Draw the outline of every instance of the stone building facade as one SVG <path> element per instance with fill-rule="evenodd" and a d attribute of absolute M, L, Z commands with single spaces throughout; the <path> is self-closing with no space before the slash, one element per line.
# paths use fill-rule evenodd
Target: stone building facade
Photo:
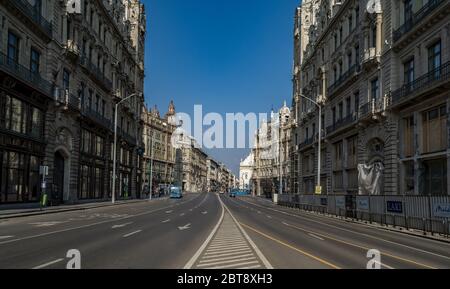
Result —
<path fill-rule="evenodd" d="M 272 112 L 269 120 L 262 123 L 255 136 L 254 147 L 251 153 L 253 157 L 253 170 L 250 185 L 252 189 L 252 195 L 271 197 L 274 193 L 279 193 L 281 188 L 281 193 L 286 193 L 290 192 L 292 182 L 291 177 L 291 145 L 292 115 L 290 109 L 284 104 L 277 113 Z"/>
<path fill-rule="evenodd" d="M 172 144 L 172 135 L 176 128 L 175 112 L 175 107 L 173 101 L 169 105 L 168 111 L 163 118 L 156 107 L 150 110 L 148 110 L 144 105 L 141 117 L 143 124 L 143 139 L 145 151 L 143 158 L 143 165 L 144 167 L 142 177 L 143 183 L 148 183 L 151 178 L 153 181 L 152 187 L 155 191 L 161 185 L 170 185 L 174 183 L 175 157 L 175 149 Z"/>
<path fill-rule="evenodd" d="M 1 0 L 0 5 L 0 15 L 2 26 L 0 37 L 0 104 L 1 116 L 0 149 L 1 167 L 0 204 L 38 201 L 42 192 L 40 166 L 49 166 L 45 189 L 53 203 L 68 203 L 86 200 L 111 198 L 112 185 L 112 156 L 114 104 L 133 94 L 137 95 L 120 104 L 118 114 L 118 144 L 117 153 L 118 165 L 117 198 L 133 197 L 139 194 L 141 162 L 135 150 L 141 146 L 141 134 L 140 113 L 143 102 L 144 56 L 144 46 L 146 31 L 146 18 L 144 6 L 137 0 L 119 1 L 84 0 L 76 2 L 74 7 L 67 5 L 67 1 Z"/>
<path fill-rule="evenodd" d="M 367 6 L 367 1 L 348 0 L 344 1 L 328 0 L 324 1 L 304 1 L 296 11 L 294 33 L 295 50 L 293 84 L 294 89 L 292 106 L 296 125 L 292 132 L 291 152 L 291 163 L 293 167 L 292 181 L 295 193 L 312 194 L 317 181 L 318 131 L 319 116 L 322 121 L 321 181 L 322 194 L 349 194 L 367 193 L 359 176 L 362 166 L 374 168 L 381 174 L 376 184 L 380 187 L 379 193 L 387 195 L 416 194 L 449 194 L 449 160 L 449 70 L 449 1 L 380 1 L 380 5 L 375 7 Z M 306 98 L 312 99 L 322 106 L 322 115 L 318 116 L 318 108 Z"/>

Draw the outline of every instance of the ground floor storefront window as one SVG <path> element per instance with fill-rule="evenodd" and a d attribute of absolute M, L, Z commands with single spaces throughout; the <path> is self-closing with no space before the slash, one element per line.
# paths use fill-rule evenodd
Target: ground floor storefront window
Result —
<path fill-rule="evenodd" d="M 41 160 L 40 157 L 24 153 L 5 150 L 0 150 L 0 161 L 1 165 L 0 170 L 0 203 L 32 202 L 39 200 L 40 192 L 40 185 L 39 168 Z"/>
<path fill-rule="evenodd" d="M 436 159 L 423 161 L 422 166 L 422 185 L 423 194 L 428 195 L 447 195 L 447 162 L 447 158 Z"/>
<path fill-rule="evenodd" d="M 90 164 L 82 164 L 80 167 L 80 188 L 79 199 L 100 199 L 104 197 L 104 176 L 105 178 L 104 171 L 105 171 L 103 167 L 96 167 Z"/>

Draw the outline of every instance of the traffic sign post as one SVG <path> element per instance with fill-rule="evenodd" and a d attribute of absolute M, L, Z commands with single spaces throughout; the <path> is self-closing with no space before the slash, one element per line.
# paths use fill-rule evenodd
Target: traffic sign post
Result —
<path fill-rule="evenodd" d="M 316 186 L 315 189 L 315 194 L 316 194 L 320 195 L 322 191 L 322 187 L 320 186 Z"/>
<path fill-rule="evenodd" d="M 48 197 L 46 189 L 46 182 L 45 178 L 48 174 L 48 166 L 40 166 L 39 172 L 40 170 L 40 175 L 42 176 L 41 189 L 42 192 L 40 206 L 41 208 L 47 206 Z"/>

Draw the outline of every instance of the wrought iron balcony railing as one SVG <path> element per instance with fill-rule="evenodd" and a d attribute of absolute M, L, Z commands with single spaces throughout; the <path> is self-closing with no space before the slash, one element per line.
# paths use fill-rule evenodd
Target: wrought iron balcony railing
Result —
<path fill-rule="evenodd" d="M 358 64 L 354 64 L 344 73 L 330 86 L 328 88 L 328 94 L 330 95 L 333 93 L 345 83 L 356 73 L 360 71 L 360 65 Z"/>
<path fill-rule="evenodd" d="M 403 85 L 402 87 L 392 92 L 391 99 L 391 104 L 393 105 L 397 104 L 402 101 L 409 98 L 411 95 L 419 93 L 432 85 L 441 81 L 450 80 L 450 61 L 431 71 L 411 82 Z"/>
<path fill-rule="evenodd" d="M 10 0 L 6 2 L 8 2 L 14 5 L 14 7 L 18 10 L 33 22 L 40 27 L 40 29 L 46 33 L 49 38 L 52 38 L 52 23 L 47 20 L 42 16 L 40 12 L 36 7 L 32 5 L 26 0 Z"/>
<path fill-rule="evenodd" d="M 327 127 L 326 132 L 327 130 L 327 135 L 328 135 L 346 126 L 351 124 L 357 120 L 356 114 L 354 113 L 352 114 L 350 114 L 343 118 L 338 120 L 338 121 L 331 125 Z"/>
<path fill-rule="evenodd" d="M 41 77 L 39 73 L 32 72 L 30 69 L 18 63 L 1 52 L 0 53 L 0 69 L 1 69 L 31 86 L 31 87 L 39 89 L 41 92 L 50 97 L 52 96 L 52 86 L 50 82 Z"/>
<path fill-rule="evenodd" d="M 72 109 L 78 111 L 82 110 L 81 109 L 81 102 L 80 98 L 69 92 L 69 90 L 65 90 L 57 88 L 54 88 L 54 92 L 53 94 L 55 98 L 55 100 L 58 104 L 62 104 L 67 109 Z"/>
<path fill-rule="evenodd" d="M 401 37 L 410 31 L 420 22 L 436 8 L 442 3 L 447 1 L 449 0 L 428 0 L 428 2 L 419 10 L 415 13 L 414 13 L 410 19 L 405 20 L 405 21 L 406 22 L 393 32 L 393 38 L 394 42 L 398 41 Z"/>
<path fill-rule="evenodd" d="M 83 54 L 80 58 L 80 64 L 90 71 L 91 75 L 101 83 L 106 89 L 106 90 L 111 91 L 113 86 L 112 83 L 99 68 L 95 65 L 84 55 Z"/>
<path fill-rule="evenodd" d="M 98 124 L 111 131 L 112 131 L 113 127 L 113 125 L 112 121 L 107 118 L 95 110 L 87 106 L 83 107 L 83 115 Z"/>

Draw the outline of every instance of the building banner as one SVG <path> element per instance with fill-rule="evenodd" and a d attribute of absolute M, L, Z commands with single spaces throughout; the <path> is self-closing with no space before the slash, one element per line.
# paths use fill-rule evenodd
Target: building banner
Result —
<path fill-rule="evenodd" d="M 382 176 L 384 168 L 380 162 L 369 165 L 365 164 L 358 164 L 358 179 L 359 195 L 381 195 L 382 180 Z"/>

